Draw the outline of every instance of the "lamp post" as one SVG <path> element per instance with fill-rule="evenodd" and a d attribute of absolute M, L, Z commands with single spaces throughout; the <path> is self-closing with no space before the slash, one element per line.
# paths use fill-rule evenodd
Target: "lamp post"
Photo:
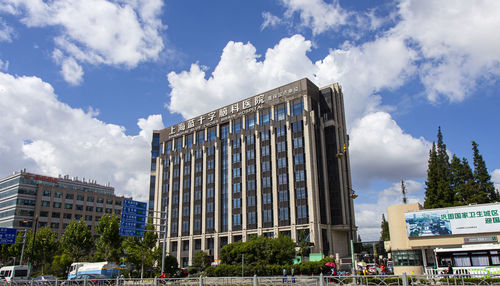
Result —
<path fill-rule="evenodd" d="M 350 248 L 351 254 L 351 272 L 354 276 L 355 272 L 355 265 L 354 248 L 353 241 L 354 241 L 352 216 L 353 216 L 352 212 L 353 212 L 351 204 L 352 204 L 352 200 L 358 196 L 351 187 L 350 182 L 348 166 L 348 158 L 347 147 L 344 143 L 343 151 L 345 152 L 340 152 L 335 155 L 340 159 L 344 158 L 343 159 L 344 165 L 344 169 L 346 181 L 344 185 L 345 186 L 348 206 L 349 231 Z"/>
<path fill-rule="evenodd" d="M 31 251 L 31 255 L 29 261 L 28 273 L 28 277 L 30 277 L 31 273 L 31 270 L 33 261 L 34 251 L 34 246 L 36 238 L 37 227 L 38 221 L 38 216 L 37 214 L 35 218 L 34 231 L 32 245 Z"/>

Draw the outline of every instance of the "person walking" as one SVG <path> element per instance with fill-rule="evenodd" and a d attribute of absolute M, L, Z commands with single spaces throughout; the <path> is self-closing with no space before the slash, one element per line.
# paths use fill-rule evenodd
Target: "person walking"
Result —
<path fill-rule="evenodd" d="M 285 267 L 283 270 L 283 283 L 287 282 L 287 273 Z"/>
<path fill-rule="evenodd" d="M 447 274 L 449 275 L 453 275 L 453 269 L 451 263 L 448 264 Z"/>

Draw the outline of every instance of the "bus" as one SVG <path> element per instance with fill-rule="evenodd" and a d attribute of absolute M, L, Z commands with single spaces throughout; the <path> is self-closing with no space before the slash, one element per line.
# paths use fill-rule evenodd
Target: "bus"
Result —
<path fill-rule="evenodd" d="M 10 282 L 18 280 L 27 280 L 29 279 L 28 272 L 28 266 L 26 265 L 16 265 L 14 266 L 5 266 L 1 268 L 0 269 L 0 276 L 4 277 L 4 278 L 6 282 Z"/>
<path fill-rule="evenodd" d="M 119 267 L 117 264 L 110 262 L 76 262 L 71 264 L 70 270 L 68 274 L 68 281 L 80 274 L 100 274 L 105 276 L 109 278 L 115 278 L 119 276 L 120 272 Z"/>
<path fill-rule="evenodd" d="M 500 244 L 478 244 L 474 245 L 464 245 L 459 248 L 435 248 L 435 254 L 437 269 L 437 274 L 445 273 L 449 265 L 452 265 L 454 274 L 459 275 L 484 276 L 485 275 L 500 275 Z"/>

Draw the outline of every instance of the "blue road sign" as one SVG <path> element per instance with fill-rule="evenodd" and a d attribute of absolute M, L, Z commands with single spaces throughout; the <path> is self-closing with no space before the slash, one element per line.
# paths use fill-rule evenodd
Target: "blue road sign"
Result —
<path fill-rule="evenodd" d="M 124 199 L 123 204 L 120 225 L 120 235 L 127 236 L 132 236 L 143 237 L 146 223 L 147 203 Z"/>
<path fill-rule="evenodd" d="M 17 236 L 17 229 L 13 228 L 0 228 L 0 244 L 14 244 Z"/>

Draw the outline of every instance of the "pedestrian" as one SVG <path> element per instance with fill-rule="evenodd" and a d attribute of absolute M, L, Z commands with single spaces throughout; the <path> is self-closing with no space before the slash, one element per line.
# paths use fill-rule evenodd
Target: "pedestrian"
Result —
<path fill-rule="evenodd" d="M 285 267 L 283 270 L 283 282 L 284 284 L 287 280 L 287 273 Z"/>
<path fill-rule="evenodd" d="M 291 269 L 292 283 L 295 283 L 294 270 L 292 267 Z"/>
<path fill-rule="evenodd" d="M 448 264 L 447 274 L 449 275 L 453 275 L 453 269 L 451 263 Z"/>

